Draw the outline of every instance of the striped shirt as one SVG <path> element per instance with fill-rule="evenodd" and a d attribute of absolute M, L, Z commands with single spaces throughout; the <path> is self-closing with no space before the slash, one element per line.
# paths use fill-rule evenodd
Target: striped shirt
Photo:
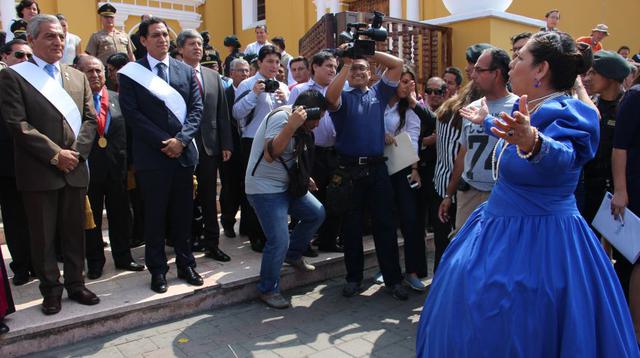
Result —
<path fill-rule="evenodd" d="M 461 135 L 461 129 L 455 128 L 452 124 L 454 113 L 451 119 L 447 122 L 436 120 L 436 145 L 437 159 L 433 181 L 436 192 L 440 197 L 444 197 L 448 185 L 452 174 L 455 159 L 460 148 L 459 140 Z"/>

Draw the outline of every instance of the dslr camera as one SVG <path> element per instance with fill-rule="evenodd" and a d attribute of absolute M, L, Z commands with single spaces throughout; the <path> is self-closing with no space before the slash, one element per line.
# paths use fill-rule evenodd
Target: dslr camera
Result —
<path fill-rule="evenodd" d="M 264 79 L 266 80 L 261 80 L 259 81 L 265 84 L 265 89 L 264 91 L 268 93 L 274 93 L 280 86 L 278 81 L 277 80 L 269 79 Z"/>
<path fill-rule="evenodd" d="M 305 107 L 303 106 L 307 115 L 306 120 L 317 120 L 321 119 L 321 111 L 319 107 Z"/>
<path fill-rule="evenodd" d="M 345 31 L 341 32 L 339 36 L 342 41 L 348 43 L 347 49 L 340 49 L 336 50 L 336 55 L 340 57 L 346 57 L 351 58 L 363 56 L 371 56 L 375 54 L 375 42 L 382 42 L 386 40 L 388 35 L 386 28 L 382 27 L 382 23 L 384 18 L 384 14 L 380 12 L 375 11 L 372 21 L 371 26 L 365 23 L 348 23 Z"/>

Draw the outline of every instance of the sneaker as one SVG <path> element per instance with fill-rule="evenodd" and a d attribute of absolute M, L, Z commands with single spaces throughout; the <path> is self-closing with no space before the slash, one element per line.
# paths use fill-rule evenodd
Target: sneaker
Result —
<path fill-rule="evenodd" d="M 406 275 L 405 279 L 404 280 L 408 285 L 410 288 L 416 291 L 420 292 L 424 292 L 426 289 L 426 287 L 420 279 L 415 276 L 411 275 Z"/>
<path fill-rule="evenodd" d="M 285 263 L 286 263 L 293 267 L 302 271 L 310 272 L 315 270 L 315 266 L 309 264 L 305 261 L 303 257 L 298 258 L 294 260 L 295 259 L 285 259 Z"/>
<path fill-rule="evenodd" d="M 283 297 L 279 292 L 274 292 L 266 294 L 260 293 L 259 298 L 266 304 L 271 307 L 279 309 L 285 309 L 290 307 L 290 302 Z"/>
<path fill-rule="evenodd" d="M 393 298 L 403 301 L 408 300 L 408 293 L 406 289 L 402 286 L 403 285 L 399 283 L 394 285 L 390 288 Z"/>
<path fill-rule="evenodd" d="M 381 272 L 377 272 L 373 277 L 374 284 L 375 283 L 380 285 L 384 284 L 384 281 L 383 276 Z"/>
<path fill-rule="evenodd" d="M 358 294 L 362 291 L 361 283 L 359 282 L 347 282 L 344 286 L 342 291 L 342 295 L 345 297 L 352 297 Z"/>

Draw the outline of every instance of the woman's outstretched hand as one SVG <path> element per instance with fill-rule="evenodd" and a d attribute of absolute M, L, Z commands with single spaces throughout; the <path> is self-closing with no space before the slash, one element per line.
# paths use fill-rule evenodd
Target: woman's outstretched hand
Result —
<path fill-rule="evenodd" d="M 523 95 L 520 99 L 519 106 L 519 111 L 514 112 L 513 117 L 503 112 L 499 115 L 502 120 L 495 120 L 495 126 L 490 129 L 496 136 L 503 139 L 509 143 L 517 145 L 521 151 L 528 153 L 533 150 L 536 143 L 535 130 L 530 123 L 530 117 L 527 100 L 527 95 Z"/>
<path fill-rule="evenodd" d="M 481 104 L 480 108 L 468 106 L 460 109 L 459 114 L 463 117 L 475 124 L 482 124 L 483 121 L 489 113 L 489 109 L 484 98 L 481 100 Z"/>

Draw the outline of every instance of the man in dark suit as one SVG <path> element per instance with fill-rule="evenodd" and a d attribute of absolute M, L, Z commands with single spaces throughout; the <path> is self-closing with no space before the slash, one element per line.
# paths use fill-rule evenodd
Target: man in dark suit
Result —
<path fill-rule="evenodd" d="M 131 231 L 131 216 L 125 184 L 127 172 L 126 147 L 126 132 L 124 119 L 121 112 L 117 92 L 107 91 L 104 66 L 98 58 L 89 55 L 81 57 L 76 67 L 87 75 L 93 96 L 97 119 L 97 133 L 89 159 L 90 180 L 88 194 L 94 220 L 96 227 L 86 231 L 87 278 L 96 279 L 101 276 L 105 262 L 104 249 L 102 234 L 102 211 L 105 203 L 109 224 L 109 239 L 111 246 L 114 263 L 116 268 L 130 271 L 142 271 L 145 267 L 133 260 L 129 246 Z"/>
<path fill-rule="evenodd" d="M 184 30 L 177 37 L 177 46 L 184 62 L 194 68 L 198 88 L 203 100 L 204 109 L 200 124 L 200 129 L 195 138 L 199 153 L 199 160 L 196 172 L 198 180 L 198 198 L 202 207 L 204 227 L 204 236 L 199 245 L 204 248 L 206 256 L 218 261 L 230 261 L 230 257 L 219 248 L 219 241 L 220 231 L 217 218 L 216 188 L 217 184 L 217 172 L 221 162 L 228 161 L 231 157 L 232 143 L 229 114 L 222 82 L 219 74 L 215 71 L 200 65 L 203 51 L 203 39 L 200 33 L 194 30 Z"/>
<path fill-rule="evenodd" d="M 236 236 L 234 229 L 234 225 L 236 221 L 235 217 L 240 207 L 243 195 L 243 187 L 244 175 L 242 157 L 240 154 L 241 148 L 240 130 L 238 127 L 238 121 L 230 117 L 231 121 L 231 133 L 233 144 L 233 156 L 222 164 L 220 172 L 221 182 L 220 204 L 221 210 L 221 222 L 225 236 L 232 238 Z M 232 110 L 235 99 L 235 93 L 236 89 L 241 82 L 249 77 L 250 71 L 249 63 L 245 60 L 241 58 L 236 58 L 231 61 L 229 67 L 230 76 L 233 81 L 232 85 L 225 89 L 225 94 L 230 116 L 232 115 Z"/>
<path fill-rule="evenodd" d="M 12 282 L 17 286 L 25 284 L 29 281 L 31 274 L 35 275 L 31 264 L 28 226 L 21 193 L 17 189 L 14 165 L 14 157 L 13 142 L 5 124 L 0 122 L 0 163 L 4 163 L 0 167 L 0 205 L 5 237 L 12 259 L 10 266 L 14 274 Z M 2 58 L 8 67 L 26 61 L 32 57 L 32 51 L 25 40 L 15 39 L 5 44 L 2 53 Z"/>
<path fill-rule="evenodd" d="M 123 114 L 132 131 L 134 164 L 138 183 L 142 192 L 145 212 L 144 233 L 146 245 L 145 260 L 151 274 L 151 289 L 159 293 L 167 292 L 166 274 L 168 268 L 164 245 L 167 219 L 169 226 L 169 238 L 173 242 L 178 270 L 178 277 L 193 285 L 203 285 L 203 280 L 195 270 L 196 263 L 191 251 L 190 238 L 193 203 L 193 171 L 199 157 L 193 140 L 198 130 L 203 108 L 196 78 L 191 67 L 169 57 L 169 30 L 163 19 L 152 17 L 140 23 L 140 41 L 147 49 L 147 56 L 122 68 L 119 77 L 120 94 L 119 99 Z"/>
<path fill-rule="evenodd" d="M 32 264 L 40 281 L 40 290 L 44 298 L 41 310 L 46 314 L 54 314 L 60 311 L 63 286 L 59 281 L 60 274 L 56 260 L 55 245 L 56 233 L 61 237 L 64 262 L 64 282 L 69 298 L 83 304 L 91 305 L 99 303 L 99 298 L 85 287 L 83 275 L 85 244 L 84 230 L 85 220 L 85 198 L 89 177 L 86 161 L 91 150 L 96 130 L 96 122 L 89 83 L 81 72 L 60 63 L 64 47 L 64 33 L 57 18 L 50 15 L 36 15 L 30 22 L 28 28 L 28 38 L 33 50 L 33 59 L 0 72 L 0 87 L 3 91 L 0 101 L 4 119 L 14 139 L 16 179 L 19 188 L 22 192 L 30 232 Z"/>

